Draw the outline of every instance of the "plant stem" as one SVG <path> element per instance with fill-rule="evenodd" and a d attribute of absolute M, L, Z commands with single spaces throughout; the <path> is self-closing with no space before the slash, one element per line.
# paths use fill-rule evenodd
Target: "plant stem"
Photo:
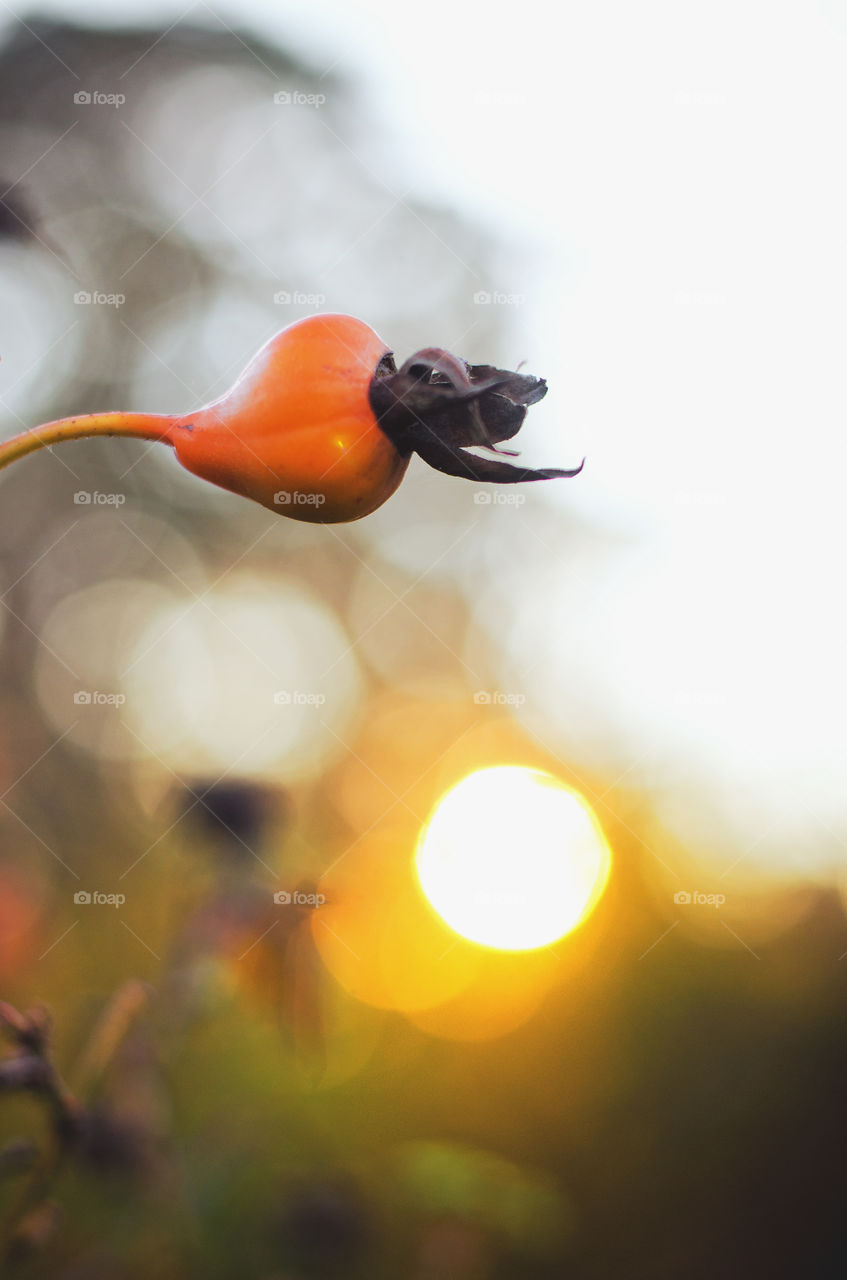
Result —
<path fill-rule="evenodd" d="M 118 436 L 133 437 L 169 443 L 173 419 L 170 415 L 112 412 L 74 416 L 52 421 L 24 432 L 0 444 L 0 469 L 36 450 L 70 440 L 98 436 Z"/>

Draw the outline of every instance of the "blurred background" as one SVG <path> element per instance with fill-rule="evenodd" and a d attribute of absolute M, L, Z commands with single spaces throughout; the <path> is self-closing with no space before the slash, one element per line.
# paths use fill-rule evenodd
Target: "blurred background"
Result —
<path fill-rule="evenodd" d="M 111 439 L 47 450 L 0 474 L 0 998 L 51 1011 L 50 1042 L 8 1016 L 0 1102 L 3 1249 L 22 1274 L 66 1277 L 442 1278 L 842 1276 L 847 1262 L 839 1133 L 847 1068 L 843 649 L 845 192 L 840 171 L 847 11 L 842 3 L 523 7 L 521 12 L 435 4 L 414 15 L 380 3 L 121 4 L 55 2 L 0 9 L 0 419 L 4 438 L 54 417 L 114 408 L 183 413 L 220 395 L 273 332 L 314 311 L 348 311 L 371 323 L 401 360 L 426 345 L 549 379 L 518 441 L 530 466 L 587 466 L 578 479 L 496 491 L 412 465 L 397 495 L 360 524 L 319 527 L 286 520 L 192 478 L 159 446 Z"/>

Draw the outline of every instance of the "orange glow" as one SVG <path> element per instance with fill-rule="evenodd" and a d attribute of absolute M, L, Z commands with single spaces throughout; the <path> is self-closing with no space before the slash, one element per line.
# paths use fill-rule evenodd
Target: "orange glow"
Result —
<path fill-rule="evenodd" d="M 415 885 L 412 863 L 413 842 L 399 833 L 394 837 L 372 838 L 351 850 L 320 886 L 328 902 L 313 914 L 313 936 L 323 961 L 339 983 L 355 997 L 377 1007 L 402 1011 L 426 1008 L 452 998 L 470 983 L 480 963 L 474 948 L 458 939 L 428 908 Z"/>

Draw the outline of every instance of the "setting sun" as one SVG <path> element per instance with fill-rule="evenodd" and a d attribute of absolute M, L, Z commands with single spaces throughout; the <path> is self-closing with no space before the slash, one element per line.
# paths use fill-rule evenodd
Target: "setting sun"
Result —
<path fill-rule="evenodd" d="M 605 888 L 610 868 L 610 852 L 592 812 L 581 797 L 550 774 L 524 767 L 504 766 L 477 771 L 464 778 L 441 799 L 423 831 L 417 854 L 417 868 L 421 886 L 432 907 L 452 929 L 473 942 L 504 950 L 527 950 L 548 945 L 571 931 L 590 913 Z"/>

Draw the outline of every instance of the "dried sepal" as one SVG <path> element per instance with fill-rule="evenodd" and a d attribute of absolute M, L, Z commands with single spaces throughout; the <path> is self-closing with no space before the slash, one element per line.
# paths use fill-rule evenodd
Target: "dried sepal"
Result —
<path fill-rule="evenodd" d="M 502 461 L 503 455 L 515 457 L 515 452 L 497 447 L 519 433 L 528 407 L 543 399 L 548 387 L 544 379 L 487 365 L 472 365 L 440 348 L 426 348 L 414 354 L 398 370 L 391 354 L 382 359 L 370 386 L 371 404 L 380 427 L 402 454 L 418 453 L 430 466 L 446 474 L 483 482 L 510 483 L 576 476 L 582 469 L 533 469 Z M 478 446 L 500 456 L 491 459 L 468 451 Z"/>

